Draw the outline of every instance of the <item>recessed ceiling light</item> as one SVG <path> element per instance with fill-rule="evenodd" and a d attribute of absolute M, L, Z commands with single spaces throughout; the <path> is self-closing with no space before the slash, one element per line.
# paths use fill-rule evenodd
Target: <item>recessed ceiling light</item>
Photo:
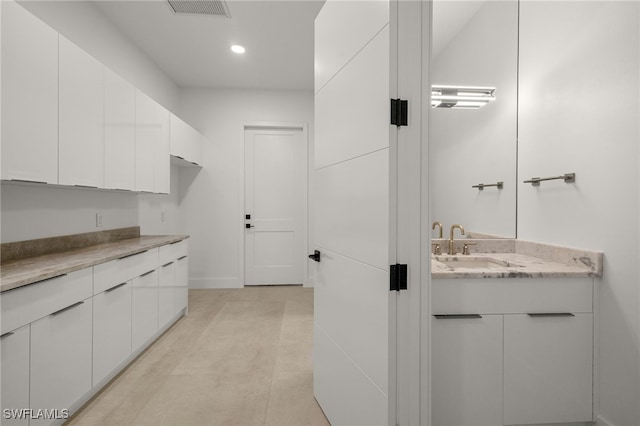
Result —
<path fill-rule="evenodd" d="M 232 44 L 231 49 L 234 53 L 241 54 L 245 52 L 245 48 L 243 46 L 239 45 L 233 45 Z"/>

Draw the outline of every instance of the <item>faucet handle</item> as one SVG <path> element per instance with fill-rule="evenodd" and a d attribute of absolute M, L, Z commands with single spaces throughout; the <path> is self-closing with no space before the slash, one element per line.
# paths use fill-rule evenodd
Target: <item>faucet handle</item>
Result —
<path fill-rule="evenodd" d="M 469 255 L 470 253 L 469 246 L 472 245 L 477 245 L 477 243 L 464 243 L 463 248 L 462 254 L 465 255 Z"/>
<path fill-rule="evenodd" d="M 436 255 L 441 255 L 441 247 L 439 243 L 432 243 L 433 249 L 433 254 Z"/>

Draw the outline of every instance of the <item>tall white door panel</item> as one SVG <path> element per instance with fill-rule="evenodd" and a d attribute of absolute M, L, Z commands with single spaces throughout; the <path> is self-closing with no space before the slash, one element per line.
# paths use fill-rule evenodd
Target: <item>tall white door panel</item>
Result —
<path fill-rule="evenodd" d="M 104 149 L 105 165 L 105 188 L 114 189 L 135 190 L 135 87 L 121 77 L 110 70 L 105 69 L 105 145 Z"/>
<path fill-rule="evenodd" d="M 155 155 L 154 146 L 155 102 L 140 90 L 136 90 L 136 111 L 135 134 L 136 187 L 136 191 L 147 192 L 154 192 L 154 173 Z"/>
<path fill-rule="evenodd" d="M 302 129 L 246 129 L 245 137 L 245 285 L 285 284 L 302 284 L 302 235 L 303 185 L 306 180 L 302 175 L 304 159 L 302 133 Z"/>
<path fill-rule="evenodd" d="M 76 185 L 98 187 L 104 187 L 104 65 L 61 35 L 59 39 L 60 47 L 59 63 L 60 69 L 59 92 L 59 183 L 63 185 Z"/>
<path fill-rule="evenodd" d="M 0 26 L 2 33 L 1 59 L 2 93 L 2 148 L 2 179 L 11 179 L 43 182 L 57 184 L 58 180 L 58 33 L 13 1 L 1 1 L 0 6 L 2 10 L 2 21 Z"/>
<path fill-rule="evenodd" d="M 390 222 L 389 85 L 389 4 L 385 2 L 361 2 L 346 5 L 339 1 L 327 1 L 316 20 L 315 164 L 313 174 L 312 201 L 313 247 L 320 252 L 320 262 L 315 264 L 314 345 L 314 394 L 332 425 L 380 425 L 389 423 L 391 387 L 396 384 L 389 382 L 390 323 L 389 306 L 395 295 L 389 291 Z"/>

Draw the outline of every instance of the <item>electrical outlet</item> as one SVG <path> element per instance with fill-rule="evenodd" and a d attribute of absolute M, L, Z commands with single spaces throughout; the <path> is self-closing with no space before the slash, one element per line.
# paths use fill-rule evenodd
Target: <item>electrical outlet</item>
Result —
<path fill-rule="evenodd" d="M 103 217 L 101 213 L 96 213 L 96 227 L 102 227 L 103 225 Z"/>
<path fill-rule="evenodd" d="M 161 222 L 165 222 L 166 218 L 166 213 L 163 211 L 161 211 L 160 216 L 160 220 Z"/>

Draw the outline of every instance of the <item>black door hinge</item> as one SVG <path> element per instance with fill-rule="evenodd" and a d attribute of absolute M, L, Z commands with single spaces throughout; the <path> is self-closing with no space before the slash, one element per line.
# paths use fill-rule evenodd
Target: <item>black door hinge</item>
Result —
<path fill-rule="evenodd" d="M 408 126 L 408 101 L 399 99 L 391 99 L 391 124 L 398 126 Z"/>
<path fill-rule="evenodd" d="M 407 289 L 407 264 L 396 264 L 390 266 L 390 291 L 398 291 Z"/>

